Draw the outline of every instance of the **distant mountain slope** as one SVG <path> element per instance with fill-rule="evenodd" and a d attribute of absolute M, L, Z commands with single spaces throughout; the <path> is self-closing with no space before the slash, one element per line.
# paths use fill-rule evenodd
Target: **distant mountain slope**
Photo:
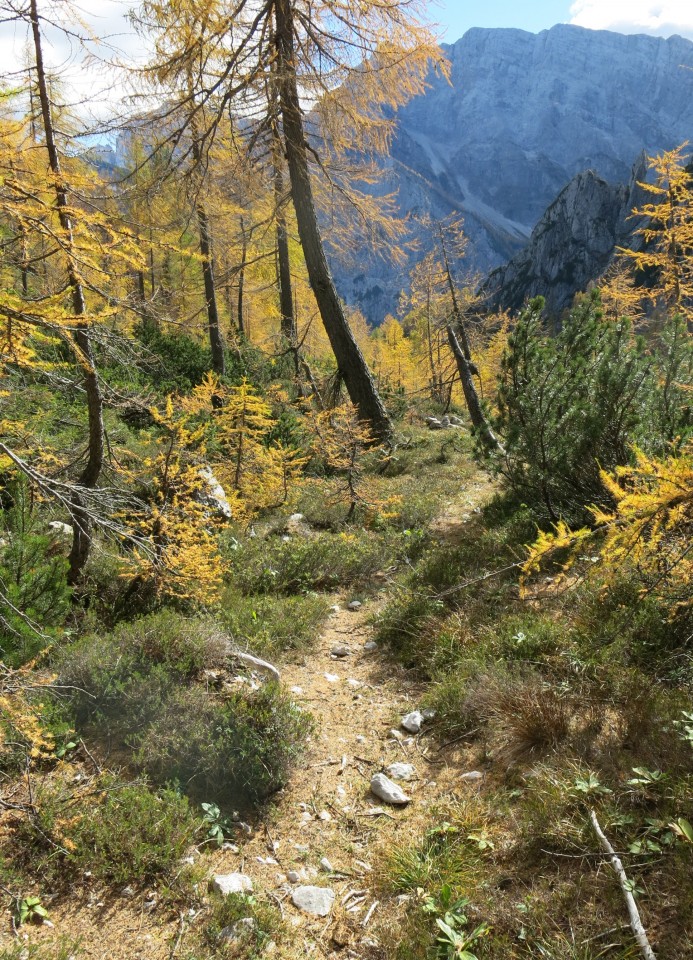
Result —
<path fill-rule="evenodd" d="M 398 132 L 386 167 L 389 184 L 398 188 L 402 214 L 430 213 L 439 218 L 456 211 L 464 215 L 470 243 L 469 266 L 484 273 L 506 262 L 526 244 L 537 221 L 575 175 L 589 169 L 611 184 L 627 184 L 638 155 L 670 148 L 693 136 L 693 43 L 678 37 L 667 39 L 587 30 L 567 24 L 536 34 L 507 29 L 471 29 L 455 44 L 444 48 L 452 64 L 451 85 L 434 75 L 430 90 L 398 113 Z M 406 271 L 378 262 L 362 262 L 358 272 L 342 270 L 335 259 L 335 273 L 342 295 L 351 303 L 359 304 L 371 321 L 379 322 L 387 311 L 396 309 L 396 297 L 406 280 Z"/>

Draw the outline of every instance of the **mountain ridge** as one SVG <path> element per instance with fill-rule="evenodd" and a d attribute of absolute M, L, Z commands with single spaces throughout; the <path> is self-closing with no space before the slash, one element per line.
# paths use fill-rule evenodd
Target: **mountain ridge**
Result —
<path fill-rule="evenodd" d="M 400 110 L 390 158 L 382 162 L 388 189 L 399 190 L 399 212 L 413 221 L 424 213 L 436 219 L 462 214 L 469 239 L 467 269 L 485 274 L 511 260 L 529 240 L 532 231 L 550 205 L 577 174 L 589 169 L 611 184 L 626 184 L 638 157 L 674 147 L 693 135 L 693 42 L 676 35 L 666 39 L 642 34 L 627 35 L 560 24 L 536 34 L 512 28 L 472 28 L 452 45 L 441 45 L 451 64 L 451 83 L 433 73 L 429 90 Z M 406 270 L 364 257 L 357 271 L 343 268 L 333 257 L 336 281 L 347 302 L 361 308 L 371 322 L 380 322 L 386 313 L 396 311 L 398 291 L 406 284 Z M 411 235 L 425 249 L 424 232 L 413 226 Z"/>

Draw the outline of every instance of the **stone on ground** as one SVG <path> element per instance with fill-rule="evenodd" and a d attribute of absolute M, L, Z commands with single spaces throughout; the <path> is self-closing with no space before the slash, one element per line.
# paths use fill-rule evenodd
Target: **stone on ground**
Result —
<path fill-rule="evenodd" d="M 414 711 L 402 718 L 401 723 L 403 729 L 412 734 L 416 734 L 420 732 L 424 721 L 423 715 L 418 711 Z"/>
<path fill-rule="evenodd" d="M 373 794 L 380 799 L 394 806 L 402 806 L 408 804 L 410 800 L 399 786 L 382 773 L 373 776 L 371 780 L 370 787 Z"/>
<path fill-rule="evenodd" d="M 292 893 L 292 901 L 294 906 L 306 913 L 310 914 L 314 916 L 323 917 L 329 915 L 331 911 L 335 897 L 334 893 L 331 889 L 313 886 L 301 886 L 295 888 Z"/>
<path fill-rule="evenodd" d="M 396 762 L 388 766 L 385 772 L 391 779 L 396 780 L 411 781 L 416 775 L 416 769 L 410 764 Z"/>
<path fill-rule="evenodd" d="M 253 888 L 252 880 L 246 875 L 239 873 L 233 873 L 225 875 L 215 875 L 210 882 L 210 888 L 224 896 L 241 893 L 252 892 Z"/>

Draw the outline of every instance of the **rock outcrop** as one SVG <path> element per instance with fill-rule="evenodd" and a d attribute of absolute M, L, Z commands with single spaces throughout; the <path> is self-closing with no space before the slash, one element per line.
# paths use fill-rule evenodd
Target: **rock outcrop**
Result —
<path fill-rule="evenodd" d="M 576 176 L 590 169 L 595 175 L 571 186 L 573 201 L 589 200 L 597 214 L 611 219 L 621 199 L 598 183 L 627 184 L 634 163 L 643 151 L 650 155 L 688 140 L 693 130 L 693 68 L 693 43 L 675 35 L 668 39 L 590 30 L 563 24 L 535 35 L 521 30 L 474 28 L 455 44 L 443 48 L 451 64 L 451 83 L 435 73 L 430 77 L 430 89 L 399 112 L 390 158 L 384 162 L 388 188 L 399 190 L 399 212 L 414 217 L 427 213 L 439 219 L 452 214 L 463 215 L 469 242 L 466 264 L 484 274 L 513 258 L 528 243 L 532 230 L 556 198 Z M 380 322 L 387 311 L 396 311 L 398 293 L 406 283 L 407 269 L 362 253 L 356 268 L 340 264 L 338 249 L 332 258 L 339 290 L 349 303 L 359 306 L 370 321 Z M 594 252 L 604 238 L 593 237 Z"/>
<path fill-rule="evenodd" d="M 492 272 L 485 286 L 489 296 L 489 305 L 495 309 L 519 310 L 529 298 L 539 295 L 545 296 L 547 313 L 555 317 L 571 303 L 576 292 L 583 290 L 606 270 L 617 248 L 630 246 L 639 239 L 634 234 L 640 221 L 632 216 L 633 208 L 641 203 L 643 190 L 636 185 L 646 176 L 646 163 L 644 155 L 636 165 L 628 184 L 613 186 L 590 169 L 575 176 L 545 212 L 532 232 L 529 242 L 508 264 Z"/>

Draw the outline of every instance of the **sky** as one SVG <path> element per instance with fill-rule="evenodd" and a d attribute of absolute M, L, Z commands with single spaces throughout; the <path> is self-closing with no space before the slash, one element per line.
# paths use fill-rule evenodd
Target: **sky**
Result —
<path fill-rule="evenodd" d="M 574 0 L 532 0 L 526 3 L 515 0 L 486 0 L 482 3 L 463 0 L 435 0 L 431 4 L 432 16 L 442 25 L 445 42 L 455 42 L 469 27 L 513 27 L 535 32 L 548 28 L 557 23 L 572 23 L 592 29 L 606 29 L 626 33 L 645 33 L 667 36 L 677 33 L 693 40 L 693 0 Z"/>
<path fill-rule="evenodd" d="M 469 27 L 512 27 L 537 32 L 562 22 L 594 29 L 608 29 L 626 33 L 648 33 L 666 37 L 676 33 L 693 40 L 693 0 L 532 0 L 526 3 L 515 0 L 485 0 L 481 3 L 470 0 L 430 0 L 430 17 L 438 23 L 440 37 L 450 43 L 460 38 Z M 70 44 L 59 32 L 47 30 L 44 45 L 45 59 L 64 76 L 80 101 L 90 103 L 94 114 L 105 114 L 113 100 L 120 99 L 107 66 L 87 68 L 80 60 L 75 43 Z M 126 18 L 127 10 L 137 6 L 137 0 L 72 0 L 92 34 L 105 38 L 98 51 L 101 60 L 142 57 L 142 44 L 133 33 Z M 11 84 L 11 71 L 20 68 L 23 47 L 26 41 L 26 31 L 2 20 L 9 3 L 0 0 L 0 61 Z M 44 17 L 60 20 L 60 10 L 65 0 L 40 0 L 39 9 Z"/>

